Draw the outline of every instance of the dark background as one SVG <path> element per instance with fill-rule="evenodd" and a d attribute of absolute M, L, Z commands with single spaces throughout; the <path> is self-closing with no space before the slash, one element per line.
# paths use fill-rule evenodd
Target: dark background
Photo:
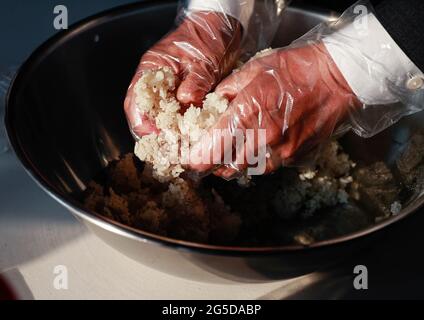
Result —
<path fill-rule="evenodd" d="M 64 5 L 68 8 L 69 20 L 70 24 L 101 11 L 109 9 L 113 7 L 139 1 L 129 0 L 0 0 L 0 66 L 18 65 L 40 44 L 53 34 L 57 32 L 53 26 L 53 18 L 54 20 L 53 8 L 58 4 Z M 322 0 L 318 1 L 306 0 L 294 0 L 292 4 L 306 3 L 313 6 L 319 6 L 341 11 L 356 1 L 346 0 Z"/>

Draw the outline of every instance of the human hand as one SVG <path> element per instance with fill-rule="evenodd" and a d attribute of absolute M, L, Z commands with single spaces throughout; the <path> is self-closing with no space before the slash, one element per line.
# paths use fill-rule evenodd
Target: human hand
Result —
<path fill-rule="evenodd" d="M 124 106 L 125 111 L 134 136 L 140 137 L 157 131 L 154 121 L 143 114 L 136 108 L 134 86 L 141 76 L 144 70 L 155 69 L 166 67 L 171 68 L 178 80 L 176 92 L 176 96 L 180 103 L 186 106 L 191 104 L 200 105 L 206 94 L 213 89 L 218 82 L 232 70 L 240 55 L 241 24 L 235 19 L 222 13 L 212 12 L 195 12 L 188 15 L 177 29 L 166 36 L 156 44 L 142 56 L 141 61 L 129 87 Z"/>
<path fill-rule="evenodd" d="M 209 157 L 208 163 L 191 163 L 189 167 L 194 170 L 202 172 L 216 169 L 213 159 L 223 159 L 226 153 L 231 152 L 233 161 L 225 164 L 215 170 L 215 174 L 230 179 L 255 163 L 248 163 L 246 155 L 258 153 L 258 129 L 265 129 L 265 140 L 267 151 L 265 173 L 273 171 L 282 165 L 291 163 L 330 137 L 337 128 L 347 117 L 349 108 L 358 106 L 360 103 L 357 99 L 322 43 L 316 43 L 299 47 L 278 49 L 246 63 L 239 71 L 232 74 L 221 82 L 216 89 L 217 93 L 228 98 L 231 104 L 214 127 L 208 131 L 213 143 L 206 145 L 197 144 L 191 151 L 189 159 L 197 159 L 206 152 Z M 243 155 L 235 155 L 234 133 L 237 128 L 245 133 L 247 129 L 254 129 L 255 143 L 244 143 L 243 148 L 236 150 Z M 225 147 L 225 138 L 234 141 Z M 236 157 L 245 160 L 240 163 L 233 162 Z"/>

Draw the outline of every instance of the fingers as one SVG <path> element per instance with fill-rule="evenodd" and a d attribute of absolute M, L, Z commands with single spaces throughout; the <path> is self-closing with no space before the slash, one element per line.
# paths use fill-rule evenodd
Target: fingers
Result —
<path fill-rule="evenodd" d="M 141 113 L 138 109 L 135 102 L 135 97 L 134 86 L 140 78 L 145 70 L 151 70 L 168 67 L 177 75 L 177 81 L 180 70 L 180 62 L 173 53 L 168 50 L 164 49 L 164 40 L 162 40 L 144 54 L 142 57 L 127 93 L 124 103 L 124 108 L 130 127 L 132 134 L 137 138 L 153 133 L 159 133 L 159 131 L 156 127 L 154 119 L 151 119 L 147 116 Z"/>
<path fill-rule="evenodd" d="M 241 26 L 236 20 L 221 14 L 212 14 L 208 12 L 192 15 L 187 19 L 175 30 L 158 42 L 142 56 L 131 85 L 136 83 L 144 71 L 166 67 L 170 68 L 177 77 L 176 96 L 184 108 L 191 104 L 200 106 L 205 97 L 216 85 L 220 78 L 232 69 L 240 54 Z M 139 112 L 136 107 L 134 93 L 130 85 L 124 105 L 125 111 L 133 134 L 138 137 L 157 131 L 154 121 Z"/>
<path fill-rule="evenodd" d="M 237 155 L 234 162 L 218 170 L 215 174 L 229 180 L 237 177 L 249 167 L 249 174 L 265 174 L 273 171 L 280 167 L 282 162 L 282 157 L 284 148 L 280 147 L 283 141 L 283 137 L 284 133 L 283 128 L 285 123 L 289 121 L 289 117 L 286 112 L 290 113 L 292 109 L 290 103 L 291 97 L 285 92 L 283 82 L 277 79 L 275 73 L 269 72 L 257 77 L 238 94 L 231 104 L 234 119 L 237 119 L 237 128 L 245 128 L 244 133 L 246 138 L 244 143 L 243 148 L 237 148 Z"/>
<path fill-rule="evenodd" d="M 173 71 L 175 75 L 179 76 L 181 72 L 180 66 L 181 62 L 175 53 L 166 48 L 162 49 L 163 43 L 158 43 L 157 45 L 149 50 L 143 55 L 137 68 L 136 75 L 141 75 L 142 72 L 148 70 L 153 70 L 165 67 L 169 67 Z"/>
<path fill-rule="evenodd" d="M 177 92 L 177 98 L 182 104 L 187 105 L 193 104 L 197 106 L 201 106 L 204 99 L 207 93 L 211 91 L 216 84 L 217 78 L 214 73 L 212 66 L 207 63 L 202 61 L 202 62 L 187 64 L 187 70 L 183 71 L 186 75 L 185 77 L 179 86 Z"/>
<path fill-rule="evenodd" d="M 213 174 L 226 180 L 230 180 L 234 179 L 239 175 L 242 173 L 236 169 L 229 167 L 227 167 L 223 166 L 214 171 Z"/>
<path fill-rule="evenodd" d="M 156 127 L 154 119 L 151 119 L 146 115 L 140 112 L 136 104 L 136 94 L 134 90 L 134 86 L 140 78 L 141 74 L 136 73 L 134 76 L 128 89 L 126 97 L 124 101 L 124 109 L 125 113 L 131 132 L 136 139 L 140 138 L 146 135 L 153 133 L 159 133 L 159 131 Z"/>
<path fill-rule="evenodd" d="M 279 145 L 267 151 L 269 155 L 266 159 L 265 169 L 263 174 L 269 174 L 281 167 L 285 160 L 281 157 L 283 153 L 284 145 Z M 213 172 L 215 175 L 225 179 L 226 180 L 231 180 L 240 177 L 247 170 L 248 166 L 243 166 L 245 167 L 240 166 L 236 168 L 232 166 L 222 166 Z"/>
<path fill-rule="evenodd" d="M 254 130 L 247 129 L 245 134 L 246 138 L 242 147 L 236 148 L 237 152 L 237 155 L 232 163 L 224 165 L 225 169 L 221 168 L 215 174 L 229 180 L 236 178 L 243 174 L 247 170 L 249 175 L 260 175 L 272 172 L 280 166 L 282 161 L 281 158 L 281 150 L 282 148 L 279 143 L 274 146 L 270 143 L 274 143 L 275 139 L 270 139 L 274 134 L 267 134 L 260 129 Z M 281 144 L 281 136 L 279 141 Z"/>
<path fill-rule="evenodd" d="M 232 175 L 235 171 L 241 171 L 245 170 L 249 163 L 254 164 L 256 158 L 265 157 L 267 144 L 271 146 L 281 139 L 281 117 L 275 114 L 275 110 L 280 113 L 280 108 L 276 107 L 277 102 L 281 100 L 279 84 L 275 82 L 270 82 L 270 77 L 266 77 L 262 76 L 261 79 L 254 78 L 252 82 L 233 99 L 227 111 L 220 118 L 217 124 L 208 132 L 208 136 L 213 137 L 205 144 L 199 143 L 192 148 L 190 155 L 190 168 L 194 170 L 201 171 L 210 170 L 214 168 L 213 163 L 218 164 L 226 163 L 225 164 L 235 170 L 228 170 L 223 173 L 224 178 Z M 202 159 L 203 162 L 195 161 L 192 159 Z M 262 158 L 260 164 L 263 164 L 266 160 Z M 267 88 L 267 95 L 262 91 Z M 206 154 L 206 158 L 201 157 Z"/>
<path fill-rule="evenodd" d="M 140 138 L 146 135 L 148 135 L 154 133 L 158 134 L 159 132 L 154 121 L 146 116 L 142 114 L 142 120 L 141 124 L 132 127 L 133 134 L 137 137 Z"/>
<path fill-rule="evenodd" d="M 184 51 L 186 58 L 182 60 L 181 64 L 183 69 L 181 73 L 183 79 L 177 92 L 177 99 L 182 103 L 186 105 L 192 104 L 200 106 L 207 93 L 211 91 L 223 77 L 229 73 L 233 68 L 240 54 L 239 40 L 236 35 L 237 40 L 231 41 L 227 48 L 223 44 L 221 50 L 211 46 L 211 43 L 205 43 L 201 48 L 202 55 L 197 54 L 197 50 Z M 199 44 L 203 42 L 199 41 Z"/>
<path fill-rule="evenodd" d="M 216 93 L 229 99 L 230 101 L 236 97 L 238 93 L 251 83 L 261 71 L 260 65 L 254 61 L 250 61 L 243 66 L 240 70 L 234 72 L 227 77 L 219 83 L 215 90 Z"/>
<path fill-rule="evenodd" d="M 151 49 L 144 54 L 140 62 L 138 74 L 148 69 L 155 69 L 165 66 L 170 67 L 181 81 L 176 92 L 177 99 L 185 106 L 192 104 L 200 106 L 205 97 L 216 85 L 218 81 L 232 69 L 237 60 L 240 53 L 241 30 L 237 21 L 219 14 L 205 12 L 191 15 L 173 32 L 164 38 Z"/>
<path fill-rule="evenodd" d="M 221 164 L 224 157 L 224 155 L 231 155 L 233 146 L 233 133 L 235 124 L 233 121 L 232 112 L 229 108 L 227 112 L 223 114 L 215 125 L 203 136 L 201 140 L 193 146 L 190 150 L 188 167 L 193 170 L 201 172 L 209 171 Z"/>
<path fill-rule="evenodd" d="M 277 51 L 272 51 L 263 56 L 256 58 L 251 59 L 238 70 L 232 73 L 219 84 L 214 92 L 226 97 L 231 100 L 242 90 L 243 90 L 254 81 L 254 79 L 264 74 L 269 71 L 279 70 L 280 58 Z"/>
<path fill-rule="evenodd" d="M 156 126 L 154 121 L 145 115 L 140 112 L 136 106 L 135 101 L 135 95 L 132 86 L 131 86 L 125 99 L 124 104 L 124 110 L 132 133 L 136 138 L 140 138 L 145 135 L 153 133 L 157 133 L 159 132 Z"/>

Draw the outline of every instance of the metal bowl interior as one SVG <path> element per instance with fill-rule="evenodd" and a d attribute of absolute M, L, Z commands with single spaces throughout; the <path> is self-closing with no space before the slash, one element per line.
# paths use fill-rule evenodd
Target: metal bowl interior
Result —
<path fill-rule="evenodd" d="M 142 53 L 168 31 L 172 26 L 177 7 L 173 1 L 148 1 L 138 4 L 121 7 L 89 18 L 50 39 L 34 52 L 20 69 L 9 91 L 6 112 L 6 121 L 8 136 L 17 155 L 31 176 L 54 198 L 68 208 L 103 237 L 113 234 L 115 238 L 132 240 L 136 243 L 153 243 L 185 251 L 219 255 L 256 255 L 282 252 L 309 251 L 315 248 L 339 244 L 371 234 L 409 215 L 422 205 L 424 197 L 416 197 L 396 216 L 366 229 L 340 237 L 315 243 L 307 248 L 297 245 L 270 247 L 231 247 L 207 245 L 171 239 L 128 227 L 87 210 L 72 195 L 85 189 L 87 183 L 113 160 L 132 150 L 133 140 L 129 133 L 122 106 L 128 83 Z M 400 135 L 405 136 L 411 128 L 420 126 L 422 114 L 406 119 L 373 139 L 365 140 L 350 135 L 344 140 L 345 148 L 352 151 L 358 161 L 382 160 L 391 163 L 395 157 Z M 273 46 L 286 45 L 319 23 L 336 18 L 336 13 L 294 7 L 288 9 Z M 114 246 L 121 248 L 114 239 Z"/>

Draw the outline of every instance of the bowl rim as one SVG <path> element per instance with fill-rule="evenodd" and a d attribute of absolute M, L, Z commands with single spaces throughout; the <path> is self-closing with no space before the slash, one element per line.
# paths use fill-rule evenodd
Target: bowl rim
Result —
<path fill-rule="evenodd" d="M 133 3 L 120 6 L 92 15 L 70 26 L 68 30 L 60 31 L 39 46 L 24 62 L 18 70 L 13 79 L 6 95 L 5 112 L 5 123 L 7 135 L 11 146 L 25 170 L 38 185 L 53 198 L 78 217 L 112 233 L 141 242 L 147 242 L 188 252 L 197 251 L 205 254 L 238 256 L 253 255 L 266 255 L 287 252 L 301 252 L 338 245 L 371 235 L 396 222 L 414 213 L 424 202 L 424 197 L 421 196 L 398 214 L 378 223 L 356 232 L 306 245 L 295 244 L 280 246 L 247 247 L 231 246 L 223 246 L 206 244 L 174 239 L 162 236 L 128 226 L 103 216 L 91 210 L 84 208 L 81 203 L 69 196 L 62 194 L 56 190 L 31 161 L 21 144 L 14 128 L 14 117 L 13 102 L 16 98 L 16 93 L 21 86 L 25 82 L 26 76 L 35 65 L 50 51 L 60 44 L 93 25 L 97 25 L 122 16 L 135 14 L 140 10 L 144 10 L 154 6 L 175 6 L 175 0 L 149 0 L 138 3 Z M 288 7 L 290 11 L 302 11 L 307 10 L 318 16 L 326 17 L 339 16 L 336 12 L 317 8 L 313 6 L 300 5 Z"/>

